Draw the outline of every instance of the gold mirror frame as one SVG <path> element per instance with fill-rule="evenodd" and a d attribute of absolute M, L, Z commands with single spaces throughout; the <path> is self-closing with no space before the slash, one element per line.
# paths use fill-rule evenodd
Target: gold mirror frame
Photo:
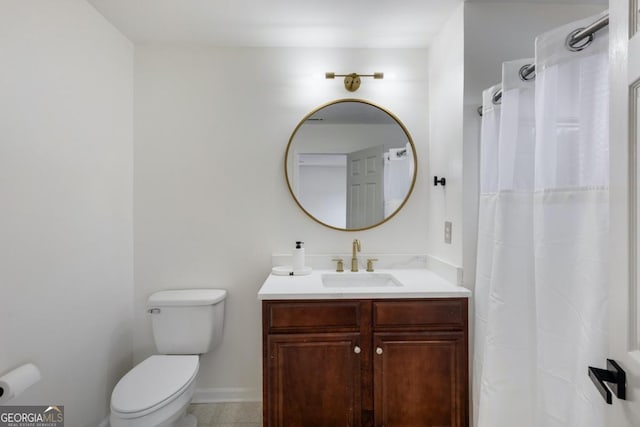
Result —
<path fill-rule="evenodd" d="M 305 214 L 318 223 L 329 228 L 340 231 L 354 232 L 372 229 L 385 223 L 395 216 L 406 204 L 414 189 L 418 171 L 417 166 L 417 152 L 411 135 L 406 127 L 397 116 L 385 108 L 372 102 L 361 99 L 351 98 L 344 98 L 335 100 L 324 104 L 316 108 L 303 117 L 293 131 L 290 137 L 286 148 L 284 162 L 285 179 L 289 192 L 296 203 Z M 405 134 L 413 152 L 413 175 L 410 186 L 401 204 L 388 216 L 381 221 L 366 227 L 358 228 L 342 228 L 331 225 L 321 221 L 308 211 L 301 203 L 296 196 L 291 185 L 288 168 L 290 150 L 294 139 L 301 126 L 306 123 L 309 118 L 319 111 L 329 106 L 346 102 L 352 102 L 365 104 L 378 109 L 390 116 L 400 127 Z"/>

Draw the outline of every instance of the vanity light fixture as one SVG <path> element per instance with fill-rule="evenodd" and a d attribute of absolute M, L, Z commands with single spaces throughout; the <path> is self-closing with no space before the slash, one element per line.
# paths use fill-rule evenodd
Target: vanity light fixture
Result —
<path fill-rule="evenodd" d="M 384 79 L 384 72 L 375 72 L 372 74 L 360 74 L 356 73 L 346 74 L 337 74 L 333 72 L 325 72 L 325 79 L 335 79 L 335 77 L 344 77 L 344 81 L 345 89 L 351 92 L 355 92 L 360 86 L 361 81 L 361 77 L 371 77 L 375 79 Z"/>

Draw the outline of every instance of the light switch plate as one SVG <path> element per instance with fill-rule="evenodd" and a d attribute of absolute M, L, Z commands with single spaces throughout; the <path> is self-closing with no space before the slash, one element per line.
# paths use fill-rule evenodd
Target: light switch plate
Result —
<path fill-rule="evenodd" d="M 446 244 L 451 244 L 452 240 L 452 222 L 448 221 L 445 221 L 444 226 L 444 240 Z"/>

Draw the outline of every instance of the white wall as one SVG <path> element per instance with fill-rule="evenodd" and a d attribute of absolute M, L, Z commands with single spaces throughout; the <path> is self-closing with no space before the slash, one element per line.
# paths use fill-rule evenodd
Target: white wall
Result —
<path fill-rule="evenodd" d="M 339 155 L 344 164 L 342 166 L 332 165 L 328 166 L 320 165 L 299 165 L 298 188 L 295 194 L 302 206 L 317 219 L 322 222 L 340 228 L 346 228 L 347 196 L 347 168 L 346 155 Z"/>
<path fill-rule="evenodd" d="M 29 1 L 14 0 L 0 2 L 0 201 L 0 374 L 30 360 L 40 367 L 43 379 L 10 404 L 61 404 L 65 406 L 66 426 L 95 426 L 107 415 L 111 389 L 132 363 L 132 311 L 133 289 L 132 252 L 132 140 L 133 46 L 83 0 Z"/>
<path fill-rule="evenodd" d="M 203 357 L 198 387 L 214 398 L 261 398 L 261 310 L 256 293 L 270 271 L 270 253 L 291 251 L 296 240 L 304 240 L 307 253 L 349 252 L 353 238 L 361 238 L 363 252 L 427 252 L 429 237 L 426 230 L 428 177 L 425 173 L 427 154 L 427 71 L 425 50 L 250 49 L 137 46 L 135 64 L 135 285 L 135 360 L 139 360 L 154 352 L 149 322 L 144 310 L 145 300 L 152 291 L 169 288 L 216 287 L 229 289 L 223 345 Z M 390 221 L 373 230 L 351 233 L 325 228 L 302 213 L 289 194 L 284 177 L 284 154 L 291 132 L 308 111 L 331 100 L 356 96 L 383 106 L 399 116 L 410 131 L 417 146 L 418 178 L 412 197 L 403 210 Z M 341 81 L 324 79 L 326 70 L 340 73 L 384 71 L 385 80 L 364 79 L 361 88 L 354 94 L 346 92 Z"/>
<path fill-rule="evenodd" d="M 464 8 L 462 4 L 447 21 L 429 47 L 429 85 L 430 91 L 429 102 L 429 165 L 430 169 L 428 179 L 430 197 L 428 202 L 429 212 L 425 220 L 428 225 L 429 235 L 429 254 L 457 266 L 462 266 L 462 205 L 463 201 L 462 174 L 462 143 L 464 64 Z M 444 221 L 452 221 L 452 243 L 448 244 L 444 242 Z M 446 177 L 446 186 L 433 186 L 433 176 Z"/>

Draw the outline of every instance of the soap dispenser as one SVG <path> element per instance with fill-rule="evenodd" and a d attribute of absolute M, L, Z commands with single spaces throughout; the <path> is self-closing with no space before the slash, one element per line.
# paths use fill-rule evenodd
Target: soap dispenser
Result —
<path fill-rule="evenodd" d="M 300 241 L 296 241 L 296 245 L 293 253 L 292 268 L 294 272 L 303 270 L 305 267 L 305 250 L 303 246 L 304 242 Z"/>

